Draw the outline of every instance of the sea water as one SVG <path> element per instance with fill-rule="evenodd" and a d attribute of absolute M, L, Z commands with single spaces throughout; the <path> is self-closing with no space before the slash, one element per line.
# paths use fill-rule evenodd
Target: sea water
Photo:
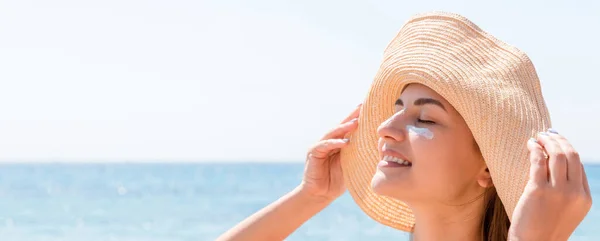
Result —
<path fill-rule="evenodd" d="M 138 164 L 113 163 L 106 164 L 0 164 L 0 241 L 30 241 L 34 240 L 63 241 L 131 241 L 212 240 L 243 219 L 293 189 L 302 179 L 303 163 L 271 164 L 260 163 L 196 164 L 168 163 Z M 286 240 L 408 240 L 407 234 L 382 225 L 366 216 L 347 193 L 298 229 Z M 600 240 L 598 225 L 600 221 L 600 166 L 586 165 L 587 174 L 595 203 L 585 220 L 577 229 L 571 240 Z"/>

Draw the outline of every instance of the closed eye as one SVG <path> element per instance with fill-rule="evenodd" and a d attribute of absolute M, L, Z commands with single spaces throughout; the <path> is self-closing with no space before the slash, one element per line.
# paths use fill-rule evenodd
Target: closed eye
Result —
<path fill-rule="evenodd" d="M 420 123 L 427 124 L 437 124 L 433 121 L 420 119 L 416 120 Z"/>

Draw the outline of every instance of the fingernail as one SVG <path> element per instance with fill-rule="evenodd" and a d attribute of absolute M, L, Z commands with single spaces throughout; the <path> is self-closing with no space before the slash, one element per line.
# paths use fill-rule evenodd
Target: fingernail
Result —
<path fill-rule="evenodd" d="M 558 134 L 558 132 L 554 129 L 550 128 L 546 131 L 548 132 L 556 134 Z"/>
<path fill-rule="evenodd" d="M 534 138 L 530 138 L 529 141 L 535 143 L 537 143 L 537 140 Z"/>
<path fill-rule="evenodd" d="M 349 142 L 349 139 L 347 138 L 341 140 L 344 142 L 347 143 Z"/>
<path fill-rule="evenodd" d="M 354 122 L 358 121 L 358 118 L 355 118 L 350 121 L 350 122 Z"/>

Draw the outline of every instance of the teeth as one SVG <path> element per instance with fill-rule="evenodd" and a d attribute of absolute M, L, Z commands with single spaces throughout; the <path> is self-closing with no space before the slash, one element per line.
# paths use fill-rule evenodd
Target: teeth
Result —
<path fill-rule="evenodd" d="M 384 156 L 383 160 L 387 162 L 394 162 L 404 165 L 408 166 L 409 164 L 410 166 L 410 162 L 407 161 L 402 159 L 390 156 Z"/>

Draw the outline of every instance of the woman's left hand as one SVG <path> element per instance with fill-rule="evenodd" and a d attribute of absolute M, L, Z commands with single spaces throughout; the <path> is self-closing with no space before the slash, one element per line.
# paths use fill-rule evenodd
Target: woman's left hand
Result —
<path fill-rule="evenodd" d="M 511 226 L 509 232 L 509 240 L 521 240 L 525 241 L 534 240 L 562 241 L 568 239 L 590 210 L 592 203 L 591 194 L 586 175 L 578 154 L 569 142 L 555 131 L 550 130 L 547 132 L 539 133 L 537 138 L 528 141 L 527 145 L 530 152 L 530 177 L 523 194 L 520 198 L 513 213 Z"/>

